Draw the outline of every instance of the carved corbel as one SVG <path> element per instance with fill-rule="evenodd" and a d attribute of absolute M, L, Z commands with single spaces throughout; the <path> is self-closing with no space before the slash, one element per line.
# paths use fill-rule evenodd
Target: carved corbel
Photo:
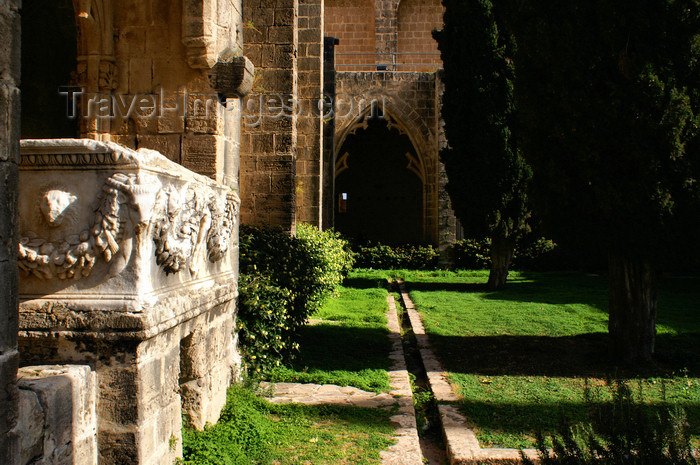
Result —
<path fill-rule="evenodd" d="M 225 98 L 236 98 L 246 96 L 251 90 L 253 85 L 255 68 L 251 61 L 246 57 L 242 56 L 233 58 L 232 61 L 223 63 L 216 63 L 209 72 L 209 78 L 211 86 L 219 94 Z"/>

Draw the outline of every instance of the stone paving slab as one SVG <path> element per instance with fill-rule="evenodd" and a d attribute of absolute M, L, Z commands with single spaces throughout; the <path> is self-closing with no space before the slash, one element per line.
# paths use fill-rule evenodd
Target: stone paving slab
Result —
<path fill-rule="evenodd" d="M 388 374 L 391 380 L 390 384 L 392 389 L 389 393 L 379 393 L 369 392 L 353 387 L 343 387 L 335 385 L 327 385 L 292 383 L 277 383 L 261 382 L 259 388 L 272 394 L 266 397 L 272 403 L 287 403 L 292 402 L 310 405 L 327 404 L 374 408 L 386 408 L 397 405 L 398 409 L 390 419 L 396 428 L 394 435 L 396 443 L 380 453 L 382 465 L 423 465 L 423 457 L 420 446 L 409 376 L 405 362 L 400 330 L 394 298 L 390 295 L 386 298 L 390 308 L 386 315 L 390 332 L 389 336 L 392 343 L 392 349 L 389 357 L 393 364 Z"/>
<path fill-rule="evenodd" d="M 428 376 L 429 385 L 438 403 L 443 403 L 438 405 L 448 457 L 451 465 L 502 464 L 516 464 L 523 463 L 518 449 L 481 448 L 477 438 L 472 429 L 468 426 L 465 418 L 454 405 L 444 404 L 448 402 L 455 402 L 459 400 L 447 378 L 445 371 L 432 350 L 421 318 L 409 296 L 405 284 L 399 280 L 398 282 L 401 298 L 408 315 L 416 338 L 422 360 Z M 537 451 L 533 449 L 528 449 L 523 451 L 529 459 L 537 463 L 538 459 Z"/>

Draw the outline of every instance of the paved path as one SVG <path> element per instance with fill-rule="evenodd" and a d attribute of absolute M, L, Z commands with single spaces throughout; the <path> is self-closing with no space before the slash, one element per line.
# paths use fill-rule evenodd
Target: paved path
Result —
<path fill-rule="evenodd" d="M 298 383 L 259 383 L 262 389 L 271 393 L 268 400 L 274 403 L 296 402 L 309 405 L 320 404 L 328 404 L 375 408 L 388 407 L 398 405 L 397 413 L 390 418 L 396 429 L 394 436 L 397 442 L 385 451 L 381 452 L 382 465 L 423 465 L 423 458 L 420 447 L 410 382 L 405 362 L 399 324 L 393 295 L 386 298 L 390 308 L 386 314 L 392 347 L 390 355 L 392 366 L 389 372 L 392 390 L 388 393 L 376 393 L 364 391 L 353 387 L 343 387 L 335 385 L 302 384 Z"/>
<path fill-rule="evenodd" d="M 481 448 L 475 434 L 468 426 L 465 418 L 452 403 L 459 400 L 452 386 L 447 379 L 447 375 L 431 348 L 421 318 L 409 296 L 405 284 L 399 279 L 398 284 L 403 305 L 406 309 L 414 333 L 418 344 L 422 360 L 428 376 L 429 385 L 437 401 L 448 455 L 451 465 L 481 464 L 509 464 L 521 463 L 520 452 L 516 449 Z M 537 452 L 533 448 L 524 451 L 531 460 L 537 461 Z"/>

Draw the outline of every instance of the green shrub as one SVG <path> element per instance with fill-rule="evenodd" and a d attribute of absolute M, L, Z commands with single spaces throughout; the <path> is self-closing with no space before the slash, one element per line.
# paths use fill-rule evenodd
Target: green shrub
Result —
<path fill-rule="evenodd" d="M 259 372 L 275 366 L 291 358 L 298 348 L 297 331 L 320 306 L 324 300 L 334 293 L 352 266 L 352 257 L 345 241 L 332 231 L 320 231 L 312 226 L 303 224 L 298 226 L 297 237 L 292 237 L 279 228 L 240 226 L 240 268 L 239 327 L 244 359 L 248 366 Z"/>
<path fill-rule="evenodd" d="M 464 239 L 456 242 L 452 247 L 453 260 L 455 268 L 460 269 L 488 269 L 490 266 L 490 252 L 491 240 L 488 238 L 483 240 L 469 239 Z"/>
<path fill-rule="evenodd" d="M 325 299 L 335 294 L 353 265 L 353 257 L 347 242 L 337 233 L 331 230 L 321 231 L 317 228 L 303 223 L 297 226 L 296 238 L 301 242 L 309 260 L 307 273 L 303 277 L 302 289 L 306 294 L 306 316 L 303 321 L 305 324 L 307 317 L 320 308 Z"/>
<path fill-rule="evenodd" d="M 268 367 L 279 366 L 288 355 L 297 348 L 289 333 L 288 312 L 291 302 L 291 292 L 287 289 L 274 285 L 270 278 L 259 273 L 241 275 L 239 282 L 240 291 L 237 324 L 241 353 L 249 371 L 260 372 Z"/>
<path fill-rule="evenodd" d="M 554 265 L 549 259 L 557 246 L 553 241 L 545 238 L 537 238 L 536 240 L 524 241 L 515 248 L 511 266 L 512 269 L 538 270 L 546 269 Z M 451 251 L 454 264 L 456 269 L 490 269 L 491 261 L 490 256 L 491 238 L 481 240 L 471 239 L 464 239 L 456 242 L 452 247 Z"/>
<path fill-rule="evenodd" d="M 616 382 L 613 388 L 613 402 L 598 402 L 592 398 L 590 390 L 586 390 L 586 400 L 589 410 L 590 423 L 582 425 L 571 425 L 566 419 L 562 419 L 558 434 L 551 436 L 552 448 L 551 453 L 542 434 L 538 434 L 537 447 L 542 465 L 573 465 L 596 464 L 635 465 L 684 465 L 697 464 L 690 445 L 690 428 L 683 410 L 680 406 L 663 405 L 654 407 L 644 403 L 641 391 L 635 396 L 629 386 L 622 382 Z M 531 461 L 523 457 L 524 464 L 533 465 Z"/>
<path fill-rule="evenodd" d="M 399 246 L 390 246 L 381 244 L 356 245 L 353 249 L 355 256 L 355 266 L 359 268 L 388 269 L 437 269 L 440 253 L 430 245 L 426 246 L 415 246 L 411 245 Z"/>

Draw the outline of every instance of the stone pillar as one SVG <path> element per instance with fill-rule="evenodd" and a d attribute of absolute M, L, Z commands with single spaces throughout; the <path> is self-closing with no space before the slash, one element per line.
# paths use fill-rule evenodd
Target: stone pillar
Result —
<path fill-rule="evenodd" d="M 292 109 L 298 97 L 297 68 L 298 36 L 297 19 L 299 12 L 299 0 L 251 0 L 244 2 L 244 51 L 256 68 L 252 93 L 243 101 L 243 126 L 241 140 L 240 186 L 242 202 L 241 220 L 245 224 L 263 224 L 280 227 L 292 233 L 296 229 L 297 195 L 295 181 L 296 177 L 297 133 L 297 112 Z"/>
<path fill-rule="evenodd" d="M 399 0 L 375 0 L 376 28 L 376 39 L 375 39 L 377 58 L 377 63 L 389 65 L 389 71 L 398 71 L 391 66 L 395 59 L 394 55 L 397 51 L 398 17 L 397 18 L 398 10 Z"/>
<path fill-rule="evenodd" d="M 23 140 L 21 161 L 19 266 L 20 272 L 20 351 L 23 365 L 50 364 L 87 365 L 96 373 L 98 386 L 98 447 L 100 464 L 171 465 L 181 453 L 182 411 L 189 425 L 202 429 L 207 422 L 215 423 L 226 400 L 226 389 L 238 373 L 239 365 L 234 328 L 238 265 L 237 235 L 239 201 L 234 189 L 192 172 L 149 149 L 131 150 L 116 144 L 85 140 Z"/>
<path fill-rule="evenodd" d="M 298 104 L 302 113 L 297 118 L 297 158 L 296 165 L 297 221 L 308 223 L 322 228 L 323 188 L 323 116 L 318 104 L 323 102 L 324 71 L 323 66 L 323 0 L 299 0 L 298 35 Z"/>
<path fill-rule="evenodd" d="M 20 121 L 20 96 L 18 87 L 20 76 L 20 0 L 0 0 L 0 40 L 4 44 L 0 49 L 0 457 L 9 465 L 19 464 L 19 446 L 17 433 L 13 431 L 17 421 L 19 396 L 16 383 L 18 362 L 17 339 L 18 311 L 18 284 L 16 254 L 17 242 L 17 200 Z"/>
<path fill-rule="evenodd" d="M 324 101 L 330 105 L 329 114 L 323 118 L 323 163 L 322 170 L 323 208 L 322 225 L 324 229 L 334 227 L 335 201 L 334 197 L 335 185 L 335 133 L 336 121 L 334 112 L 336 96 L 335 46 L 339 44 L 339 40 L 334 37 L 324 37 Z"/>

